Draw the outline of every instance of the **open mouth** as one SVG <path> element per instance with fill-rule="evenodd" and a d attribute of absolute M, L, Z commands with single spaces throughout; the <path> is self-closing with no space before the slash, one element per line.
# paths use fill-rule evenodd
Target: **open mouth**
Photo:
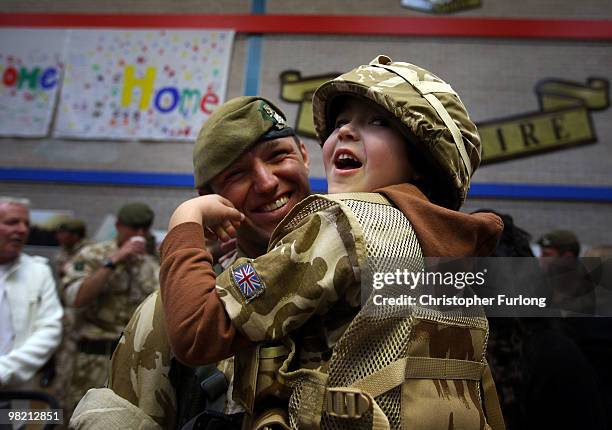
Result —
<path fill-rule="evenodd" d="M 272 212 L 281 208 L 285 206 L 288 202 L 291 195 L 290 192 L 279 197 L 273 202 L 264 205 L 254 210 L 254 212 L 263 213 L 267 213 Z"/>
<path fill-rule="evenodd" d="M 361 168 L 363 164 L 358 158 L 351 154 L 347 152 L 341 152 L 336 155 L 334 162 L 335 169 L 342 170 L 352 170 Z"/>

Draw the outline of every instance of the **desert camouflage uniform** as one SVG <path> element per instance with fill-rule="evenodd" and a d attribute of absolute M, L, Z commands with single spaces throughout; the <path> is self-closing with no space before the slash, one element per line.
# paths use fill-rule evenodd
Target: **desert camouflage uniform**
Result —
<path fill-rule="evenodd" d="M 79 333 L 79 341 L 108 341 L 107 354 L 96 354 L 80 352 L 76 355 L 75 366 L 70 389 L 68 405 L 74 407 L 88 389 L 103 386 L 106 382 L 109 369 L 109 358 L 112 352 L 112 341 L 117 340 L 134 311 L 146 296 L 158 288 L 159 264 L 156 257 L 146 254 L 135 258 L 130 262 L 118 265 L 109 278 L 106 289 L 92 304 L 81 310 Z M 94 273 L 118 248 L 115 239 L 85 247 L 75 256 L 63 280 L 66 300 L 69 305 L 73 303 L 84 279 Z"/>
<path fill-rule="evenodd" d="M 281 341 L 291 353 L 278 372 L 291 389 L 289 404 L 289 424 L 295 428 L 370 428 L 374 422 L 384 428 L 440 429 L 445 428 L 490 428 L 486 422 L 480 395 L 480 381 L 484 368 L 484 355 L 488 326 L 483 314 L 450 318 L 430 309 L 415 307 L 401 309 L 408 314 L 393 314 L 393 308 L 366 303 L 360 312 L 361 276 L 365 271 L 392 272 L 400 261 L 416 272 L 423 267 L 422 252 L 409 221 L 380 194 L 355 193 L 330 197 L 312 196 L 296 206 L 274 233 L 268 254 L 255 260 L 239 259 L 217 279 L 217 291 L 237 329 L 253 341 Z M 249 352 L 237 354 L 235 395 L 254 416 L 262 413 L 256 407 L 264 400 L 277 376 L 259 375 Z M 406 376 L 382 389 L 367 385 L 367 377 L 388 378 L 380 375 L 389 365 L 407 368 L 406 361 L 416 368 L 432 361 L 446 366 L 448 359 L 468 370 L 445 374 L 426 364 L 427 370 Z M 360 396 L 373 407 L 360 412 L 361 419 L 339 418 L 343 407 L 327 405 L 332 396 L 327 387 L 347 387 L 360 390 Z M 246 288 L 241 276 L 245 267 L 251 268 L 260 287 L 255 290 Z M 272 390 L 276 396 L 283 390 Z"/>
<path fill-rule="evenodd" d="M 78 311 L 72 308 L 64 307 L 64 315 L 62 321 L 63 337 L 60 345 L 54 356 L 55 368 L 55 374 L 52 385 L 52 391 L 62 405 L 67 405 L 66 395 L 69 391 L 77 351 L 78 333 Z M 83 248 L 91 244 L 88 239 L 83 239 L 73 246 L 70 251 L 62 248 L 55 258 L 54 262 L 56 275 L 61 280 L 65 274 L 66 270 L 72 259 Z M 63 304 L 65 303 L 61 286 L 61 282 L 57 282 L 58 290 L 58 294 Z"/>
<path fill-rule="evenodd" d="M 56 273 L 61 280 L 65 275 L 68 268 L 67 264 L 85 247 L 91 245 L 91 242 L 87 239 L 83 239 L 77 242 L 69 251 L 62 247 L 56 256 L 54 262 Z M 61 293 L 61 291 L 57 293 Z"/>
<path fill-rule="evenodd" d="M 108 386 L 109 390 L 91 390 L 79 405 L 72 428 L 107 428 L 115 422 L 120 422 L 124 414 L 141 416 L 145 415 L 164 429 L 177 427 L 177 394 L 170 378 L 170 372 L 173 356 L 166 332 L 164 312 L 158 289 L 148 296 L 138 308 L 125 328 L 111 359 Z M 243 412 L 242 408 L 232 400 L 234 361 L 233 357 L 218 363 L 217 368 L 224 373 L 229 383 L 224 412 L 228 414 Z M 224 258 L 220 272 L 237 258 L 234 252 L 231 258 Z M 122 404 L 117 396 L 128 401 L 139 410 Z M 96 413 L 90 414 L 95 409 Z"/>

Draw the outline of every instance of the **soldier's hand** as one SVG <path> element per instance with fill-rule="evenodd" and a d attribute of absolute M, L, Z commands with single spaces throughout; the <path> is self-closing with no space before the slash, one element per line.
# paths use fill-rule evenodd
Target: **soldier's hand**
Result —
<path fill-rule="evenodd" d="M 122 245 L 110 258 L 115 264 L 121 263 L 133 257 L 145 254 L 146 250 L 146 241 L 143 237 L 139 236 L 135 236 L 125 241 Z"/>

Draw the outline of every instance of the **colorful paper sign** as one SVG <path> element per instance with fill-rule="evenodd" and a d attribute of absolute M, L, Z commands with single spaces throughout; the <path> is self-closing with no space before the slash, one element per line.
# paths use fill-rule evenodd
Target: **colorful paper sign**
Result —
<path fill-rule="evenodd" d="M 48 134 L 62 73 L 63 51 L 67 30 L 51 30 L 8 28 L 1 28 L 0 33 L 0 135 L 7 136 L 34 137 L 43 137 Z"/>
<path fill-rule="evenodd" d="M 187 31 L 145 30 L 72 30 L 69 35 L 65 76 L 54 135 L 60 137 L 144 140 L 193 140 L 202 125 L 215 108 L 224 102 L 234 32 L 226 30 L 191 30 Z"/>

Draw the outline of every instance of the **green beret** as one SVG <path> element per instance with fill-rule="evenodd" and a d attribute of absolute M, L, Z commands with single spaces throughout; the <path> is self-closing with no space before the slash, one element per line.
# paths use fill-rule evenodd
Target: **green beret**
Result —
<path fill-rule="evenodd" d="M 86 230 L 86 226 L 85 222 L 79 219 L 68 219 L 61 222 L 58 226 L 57 231 L 63 231 L 80 234 L 84 234 Z"/>
<path fill-rule="evenodd" d="M 537 242 L 540 246 L 545 247 L 555 248 L 562 249 L 569 249 L 579 247 L 579 242 L 575 234 L 568 230 L 554 230 L 542 236 Z"/>
<path fill-rule="evenodd" d="M 133 227 L 138 227 L 142 226 L 149 227 L 152 223 L 154 218 L 154 214 L 151 208 L 147 204 L 137 202 L 124 205 L 119 211 L 117 215 L 117 221 L 121 224 Z"/>
<path fill-rule="evenodd" d="M 261 97 L 249 96 L 242 96 L 230 100 L 217 108 L 202 127 L 196 140 L 193 150 L 193 156 L 195 187 L 199 189 L 205 187 L 211 179 L 231 165 L 241 155 L 254 144 L 263 140 L 270 140 L 295 134 L 292 128 L 287 125 L 285 115 L 269 101 Z"/>

